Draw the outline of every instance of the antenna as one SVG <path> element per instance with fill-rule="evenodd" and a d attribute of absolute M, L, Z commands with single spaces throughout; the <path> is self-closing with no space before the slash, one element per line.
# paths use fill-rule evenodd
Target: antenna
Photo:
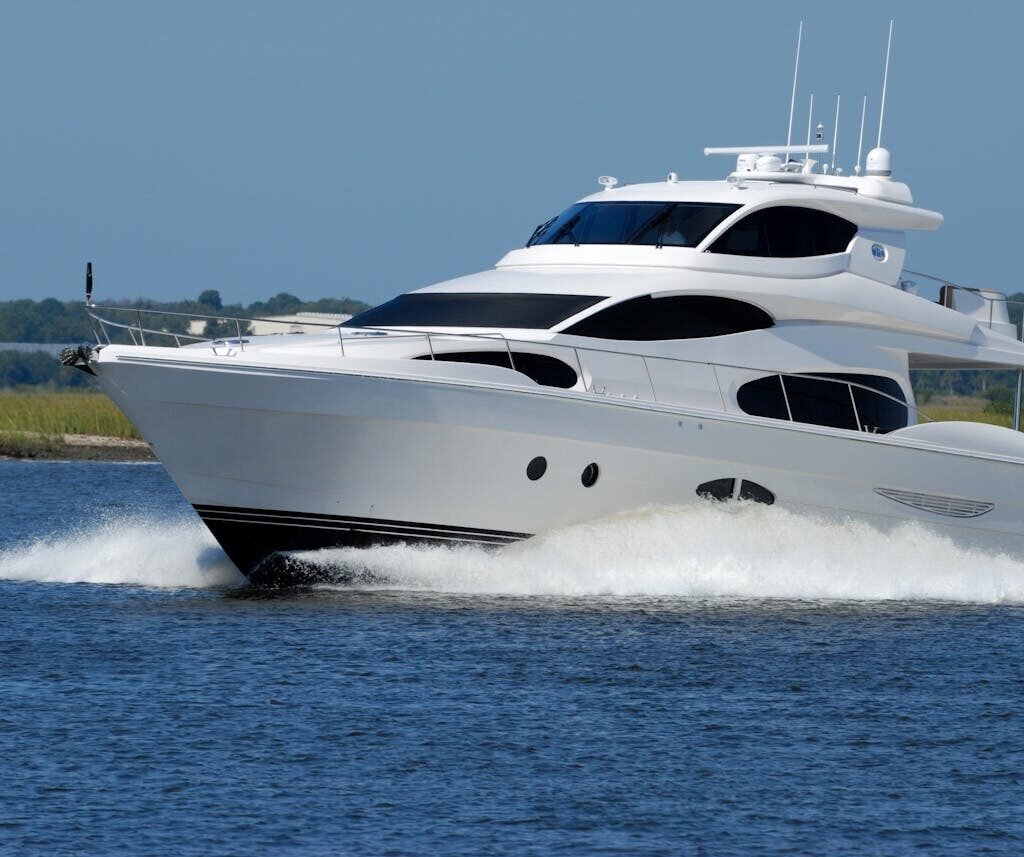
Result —
<path fill-rule="evenodd" d="M 792 89 L 788 128 L 787 135 L 787 147 L 791 146 L 791 138 L 795 104 L 795 100 L 802 38 L 803 24 L 803 20 L 799 22 L 798 39 Z"/>
<path fill-rule="evenodd" d="M 882 92 L 879 122 L 877 146 L 881 148 L 883 122 L 887 89 L 887 81 L 889 69 L 894 19 L 890 19 L 887 49 Z"/>
<path fill-rule="evenodd" d="M 862 112 L 857 159 L 855 169 L 855 173 L 859 175 L 861 171 L 861 161 L 863 142 L 866 112 L 867 95 L 863 95 Z"/>
<path fill-rule="evenodd" d="M 831 172 L 835 173 L 835 167 L 837 147 L 838 132 L 839 126 L 840 106 L 841 96 L 837 94 L 836 111 L 836 115 L 834 129 L 834 134 L 832 150 Z"/>
<path fill-rule="evenodd" d="M 810 93 L 810 102 L 808 118 L 807 132 L 805 160 L 810 158 L 810 149 L 811 129 L 813 114 L 814 93 Z"/>

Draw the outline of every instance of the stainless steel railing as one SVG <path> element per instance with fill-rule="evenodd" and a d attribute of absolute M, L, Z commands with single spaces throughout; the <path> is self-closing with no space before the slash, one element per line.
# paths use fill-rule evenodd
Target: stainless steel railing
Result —
<path fill-rule="evenodd" d="M 948 308 L 956 310 L 957 293 L 968 295 L 975 301 L 983 301 L 987 308 L 987 313 L 983 310 L 980 317 L 973 312 L 969 316 L 983 322 L 987 321 L 987 325 L 991 330 L 998 324 L 1009 324 L 1013 326 L 1016 338 L 1024 344 L 1024 301 L 1010 301 L 1006 295 L 995 290 L 985 290 L 967 287 L 920 272 L 904 269 L 903 274 L 923 281 L 933 291 L 932 295 L 936 302 Z M 1022 396 L 1024 392 L 1024 369 L 1018 369 L 1013 414 L 1013 429 L 1020 431 Z M 919 295 L 919 283 L 915 280 L 906 279 L 901 275 L 900 288 Z M 1021 309 L 1021 320 L 1015 320 L 1009 315 L 1010 308 Z"/>
<path fill-rule="evenodd" d="M 993 289 L 980 289 L 956 284 L 947 279 L 934 277 L 920 272 L 904 269 L 899 284 L 901 289 L 954 310 L 962 311 L 958 306 L 957 294 L 985 304 L 985 309 L 980 313 L 966 313 L 972 318 L 985 324 L 991 328 L 1001 323 L 1004 315 L 1016 329 L 1017 338 L 1021 339 L 1021 326 L 1009 314 L 1010 308 L 1024 309 L 1024 301 L 1012 301 L 1003 293 Z M 923 285 L 929 294 L 921 294 L 921 285 Z"/>
<path fill-rule="evenodd" d="M 629 395 L 628 391 L 609 391 L 609 381 L 599 387 L 596 366 L 598 356 L 613 360 L 638 361 L 643 370 L 638 387 L 647 389 L 652 403 L 671 401 L 663 393 L 660 397 L 651 362 L 707 369 L 713 384 L 712 390 L 722 412 L 728 412 L 727 398 L 719 372 L 723 370 L 779 377 L 783 400 L 788 418 L 793 421 L 794 408 L 785 379 L 807 379 L 846 387 L 858 431 L 871 431 L 872 427 L 863 422 L 856 401 L 855 390 L 862 390 L 890 401 L 922 418 L 930 421 L 931 417 L 903 399 L 861 383 L 808 373 L 798 373 L 720 362 L 701 361 L 529 339 L 510 338 L 499 332 L 462 333 L 386 328 L 356 328 L 346 331 L 341 325 L 303 320 L 303 326 L 337 330 L 340 356 L 350 356 L 353 344 L 372 338 L 385 337 L 391 342 L 422 339 L 431 361 L 466 344 L 492 346 L 497 340 L 506 353 L 511 369 L 516 370 L 513 344 L 526 353 L 556 356 L 564 362 L 574 364 L 583 391 L 597 395 Z M 199 314 L 176 313 L 125 307 L 89 306 L 87 310 L 99 344 L 112 344 L 110 329 L 126 331 L 133 344 L 145 346 L 162 336 L 180 348 L 184 339 L 189 343 L 209 342 L 212 348 L 237 346 L 243 352 L 247 343 L 246 330 L 250 321 L 275 322 L 271 319 L 245 319 Z M 156 317 L 167 316 L 235 325 L 236 339 L 210 338 L 146 326 L 145 315 Z M 119 321 L 105 317 L 99 312 L 132 314 L 133 322 Z M 635 386 L 632 398 L 643 401 Z M 350 345 L 346 354 L 346 340 Z"/>

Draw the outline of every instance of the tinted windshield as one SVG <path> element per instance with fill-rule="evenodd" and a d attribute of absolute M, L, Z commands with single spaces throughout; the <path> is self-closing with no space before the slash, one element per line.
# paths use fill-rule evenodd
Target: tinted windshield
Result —
<path fill-rule="evenodd" d="M 696 247 L 712 229 L 741 206 L 731 204 L 675 202 L 586 202 L 575 204 L 559 215 L 536 229 L 527 246 L 543 244 L 629 244 L 638 245 Z"/>
<path fill-rule="evenodd" d="M 604 299 L 600 296 L 516 293 L 448 293 L 435 292 L 406 294 L 354 317 L 343 325 L 351 327 L 467 327 L 547 329 Z"/>

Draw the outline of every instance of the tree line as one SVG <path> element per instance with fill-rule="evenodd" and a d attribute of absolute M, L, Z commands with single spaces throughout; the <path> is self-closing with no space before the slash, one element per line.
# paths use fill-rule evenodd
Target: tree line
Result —
<path fill-rule="evenodd" d="M 354 315 L 371 307 L 367 303 L 349 298 L 324 298 L 307 302 L 294 295 L 282 292 L 266 300 L 247 304 L 223 304 L 218 290 L 205 290 L 194 300 L 164 302 L 136 299 L 115 300 L 98 302 L 97 307 L 116 306 L 149 311 L 157 314 L 146 317 L 146 326 L 174 333 L 186 333 L 190 316 L 259 318 L 294 314 L 300 312 L 317 312 Z M 95 341 L 95 334 L 81 301 L 62 302 L 52 297 L 38 301 L 27 299 L 0 302 L 0 343 L 72 344 Z M 88 374 L 62 367 L 52 354 L 41 351 L 23 351 L 3 350 L 0 344 L 0 387 L 87 388 L 96 384 Z M 215 336 L 236 333 L 235 325 L 220 325 L 214 317 L 207 324 L 206 335 Z M 126 333 L 122 341 L 131 342 Z"/>
<path fill-rule="evenodd" d="M 28 299 L 0 302 L 0 342 L 35 343 L 72 343 L 93 340 L 93 332 L 81 301 L 60 302 L 52 297 L 38 301 Z M 228 317 L 253 318 L 293 314 L 299 312 L 322 312 L 354 315 L 369 308 L 369 304 L 350 298 L 324 298 L 313 301 L 305 301 L 294 295 L 282 292 L 265 301 L 257 301 L 248 305 L 238 304 L 223 305 L 218 290 L 206 290 L 197 299 L 174 302 L 161 302 L 146 300 L 99 301 L 97 306 L 119 306 L 165 313 L 178 313 L 194 315 L 223 315 Z M 162 320 L 167 324 L 184 330 L 188 319 L 173 321 L 171 315 Z"/>
<path fill-rule="evenodd" d="M 48 298 L 37 302 L 30 299 L 0 302 L 0 343 L 77 343 L 94 341 L 95 337 L 80 301 L 63 302 Z M 236 304 L 224 305 L 217 290 L 206 290 L 193 300 L 166 303 L 147 300 L 103 301 L 98 306 L 121 306 L 161 313 L 249 318 L 289 315 L 299 312 L 315 312 L 355 314 L 369 308 L 369 304 L 350 298 L 326 298 L 307 302 L 294 295 L 282 292 L 264 301 L 257 301 L 248 305 Z M 1012 409 L 1017 374 L 1014 370 L 994 371 L 942 370 L 915 372 L 912 379 L 919 402 L 925 404 L 935 395 L 954 395 L 986 398 L 995 412 Z M 20 387 L 77 388 L 93 386 L 95 381 L 87 374 L 62 367 L 50 353 L 0 350 L 0 388 Z M 188 318 L 169 315 L 147 318 L 147 326 L 179 333 L 186 333 Z M 1024 292 L 1009 297 L 1011 321 L 1020 328 Z M 234 324 L 220 325 L 213 318 L 204 332 L 209 336 L 233 335 L 236 331 Z"/>

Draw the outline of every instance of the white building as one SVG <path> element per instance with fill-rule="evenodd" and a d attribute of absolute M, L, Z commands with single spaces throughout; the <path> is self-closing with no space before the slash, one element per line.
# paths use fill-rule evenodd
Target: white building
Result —
<path fill-rule="evenodd" d="M 276 333 L 310 333 L 322 331 L 326 326 L 338 325 L 352 318 L 352 314 L 344 314 L 313 312 L 300 312 L 290 315 L 274 316 L 251 321 L 250 332 L 254 335 L 260 335 Z M 195 336 L 203 336 L 207 321 L 202 318 L 189 322 L 188 334 Z"/>

